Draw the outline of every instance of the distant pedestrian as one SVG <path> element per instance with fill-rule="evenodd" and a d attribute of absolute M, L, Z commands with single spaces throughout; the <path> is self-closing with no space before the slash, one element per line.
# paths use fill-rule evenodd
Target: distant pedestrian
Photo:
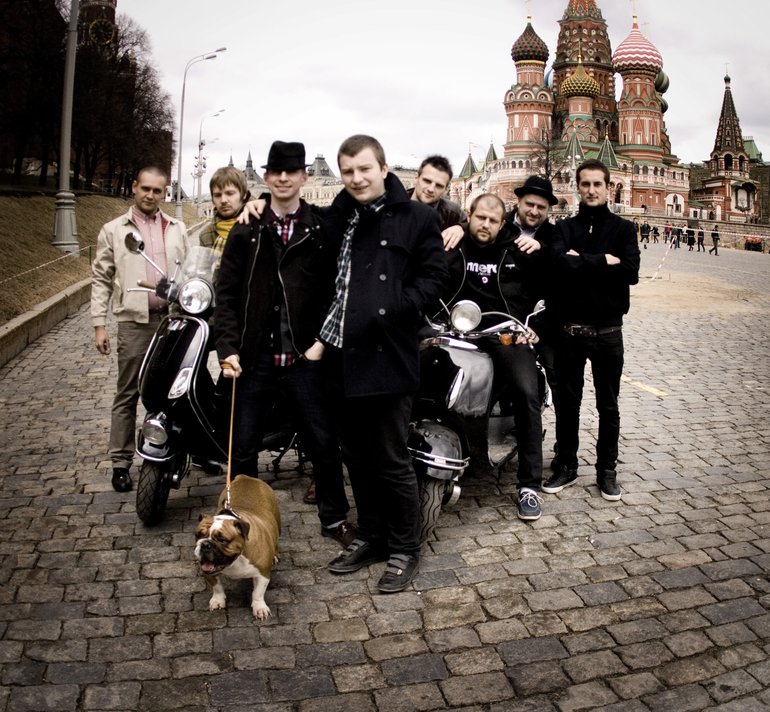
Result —
<path fill-rule="evenodd" d="M 667 221 L 667 222 L 664 229 L 664 244 L 669 242 L 668 241 L 670 240 L 672 231 L 672 227 L 670 221 Z"/>
<path fill-rule="evenodd" d="M 658 226 L 656 225 L 657 226 L 653 226 L 652 231 L 653 243 L 658 245 L 659 241 L 659 236 L 660 232 Z"/>
<path fill-rule="evenodd" d="M 717 224 L 714 224 L 711 234 L 712 243 L 713 245 L 711 249 L 709 250 L 709 254 L 713 253 L 716 256 L 718 256 L 718 248 L 719 244 L 720 236 Z"/>
<path fill-rule="evenodd" d="M 705 253 L 706 251 L 704 242 L 705 236 L 703 228 L 699 223 L 697 233 L 697 251 Z"/>
<path fill-rule="evenodd" d="M 672 226 L 671 239 L 671 243 L 674 249 L 679 249 L 680 245 L 680 239 L 681 229 L 678 225 Z"/>
<path fill-rule="evenodd" d="M 695 244 L 695 229 L 689 226 L 686 230 L 687 237 L 688 251 L 693 251 Z"/>
<path fill-rule="evenodd" d="M 639 229 L 640 242 L 643 243 L 644 249 L 647 249 L 647 245 L 649 244 L 649 239 L 651 227 L 646 219 Z"/>

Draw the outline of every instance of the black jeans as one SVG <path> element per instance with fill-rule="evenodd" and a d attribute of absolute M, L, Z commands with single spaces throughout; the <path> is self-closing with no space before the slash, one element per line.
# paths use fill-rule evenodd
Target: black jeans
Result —
<path fill-rule="evenodd" d="M 483 344 L 483 349 L 489 353 L 495 366 L 495 378 L 509 388 L 511 392 L 518 450 L 518 461 L 517 486 L 519 490 L 526 487 L 540 492 L 542 481 L 542 416 L 536 360 L 536 352 L 527 345 L 502 345 L 498 341 L 490 339 Z"/>
<path fill-rule="evenodd" d="M 357 510 L 357 525 L 361 539 L 389 552 L 417 555 L 420 549 L 419 527 L 420 509 L 418 484 L 407 447 L 408 430 L 413 400 L 412 394 L 392 394 L 352 397 L 344 396 L 344 378 L 341 350 L 327 347 L 325 358 L 334 374 L 332 378 L 335 406 L 335 419 L 342 447 L 342 454 L 350 479 Z"/>
<path fill-rule="evenodd" d="M 258 456 L 262 440 L 270 425 L 269 420 L 276 397 L 289 397 L 293 422 L 298 430 L 302 447 L 313 465 L 313 473 L 316 483 L 319 518 L 322 524 L 330 526 L 346 519 L 350 507 L 345 493 L 340 446 L 334 428 L 331 406 L 330 384 L 324 362 L 299 360 L 287 367 L 275 367 L 272 354 L 261 354 L 254 368 L 244 370 L 236 385 L 236 403 L 232 469 L 235 474 L 242 473 L 257 477 Z"/>
<path fill-rule="evenodd" d="M 599 432 L 596 447 L 596 471 L 614 470 L 617 462 L 620 425 L 618 398 L 624 358 L 622 329 L 611 333 L 594 336 L 571 336 L 562 332 L 556 349 L 555 364 L 560 393 L 556 406 L 556 437 L 559 449 L 558 456 L 560 464 L 572 468 L 578 465 L 577 454 L 579 443 L 580 410 L 583 392 L 585 363 L 591 361 L 599 423 Z"/>

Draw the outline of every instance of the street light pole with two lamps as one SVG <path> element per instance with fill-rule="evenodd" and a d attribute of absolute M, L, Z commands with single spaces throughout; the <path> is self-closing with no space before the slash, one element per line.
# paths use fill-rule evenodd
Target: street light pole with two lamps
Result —
<path fill-rule="evenodd" d="M 184 107 L 187 73 L 191 66 L 199 62 L 215 58 L 221 52 L 226 51 L 226 47 L 221 47 L 212 52 L 191 58 L 187 63 L 184 72 L 180 108 L 179 137 L 177 152 L 178 158 L 177 175 L 175 217 L 182 220 L 181 178 L 182 176 L 182 157 L 183 135 L 184 113 Z"/>
<path fill-rule="evenodd" d="M 205 172 L 205 159 L 202 154 L 203 148 L 206 144 L 202 136 L 202 130 L 203 124 L 206 118 L 220 116 L 226 109 L 221 109 L 213 113 L 204 115 L 201 119 L 199 129 L 198 150 L 196 167 L 194 175 L 197 181 L 196 202 L 196 215 L 200 216 L 200 206 L 202 191 L 202 177 Z M 215 139 L 208 143 L 213 143 Z"/>

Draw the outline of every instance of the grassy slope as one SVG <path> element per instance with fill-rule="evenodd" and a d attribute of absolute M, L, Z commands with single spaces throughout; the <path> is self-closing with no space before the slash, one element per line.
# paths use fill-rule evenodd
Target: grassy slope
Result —
<path fill-rule="evenodd" d="M 131 202 L 122 199 L 100 196 L 77 196 L 75 210 L 79 243 L 81 248 L 79 256 L 67 256 L 62 259 L 63 253 L 51 245 L 55 219 L 55 198 L 38 195 L 0 196 L 0 288 L 0 324 L 5 322 L 90 275 L 90 263 L 98 232 L 103 224 L 126 211 Z M 185 205 L 185 216 L 188 226 L 195 223 L 193 207 Z M 173 204 L 164 204 L 163 209 L 173 215 Z"/>

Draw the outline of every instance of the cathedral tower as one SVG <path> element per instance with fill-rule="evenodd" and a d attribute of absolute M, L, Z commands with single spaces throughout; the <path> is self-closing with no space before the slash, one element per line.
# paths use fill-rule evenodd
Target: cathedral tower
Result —
<path fill-rule="evenodd" d="M 572 73 L 576 72 L 581 59 L 584 70 L 598 85 L 599 91 L 593 99 L 593 112 L 597 135 L 601 139 L 606 135 L 615 142 L 618 137 L 615 95 L 614 72 L 612 65 L 612 51 L 605 21 L 594 0 L 570 0 L 561 20 L 555 59 L 553 65 L 554 77 L 553 81 L 555 102 L 554 133 L 562 136 L 569 113 L 569 97 L 562 92 L 562 85 Z"/>
<path fill-rule="evenodd" d="M 507 136 L 503 151 L 506 157 L 529 158 L 532 153 L 532 142 L 549 142 L 560 137 L 551 135 L 551 119 L 554 103 L 553 94 L 545 83 L 544 72 L 549 53 L 547 46 L 533 29 L 530 17 L 523 33 L 513 44 L 511 55 L 516 67 L 517 81 L 505 95 L 504 104 L 508 122 Z"/>

